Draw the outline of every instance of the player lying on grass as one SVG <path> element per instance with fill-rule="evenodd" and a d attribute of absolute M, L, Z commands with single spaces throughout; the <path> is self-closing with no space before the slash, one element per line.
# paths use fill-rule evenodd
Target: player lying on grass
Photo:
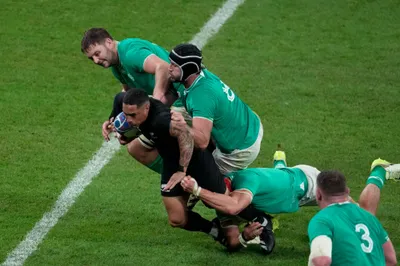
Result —
<path fill-rule="evenodd" d="M 260 235 L 260 245 L 263 252 L 270 253 L 275 245 L 275 239 L 272 230 L 272 223 L 266 223 L 266 221 L 257 221 L 253 223 L 241 234 L 239 230 L 239 225 L 244 221 L 236 216 L 242 210 L 250 205 L 261 211 L 271 214 L 287 213 L 296 212 L 300 206 L 307 204 L 315 200 L 315 181 L 319 172 L 316 168 L 305 165 L 300 165 L 290 168 L 286 167 L 285 154 L 281 151 L 277 151 L 274 156 L 274 166 L 277 168 L 250 168 L 228 174 L 225 181 L 229 190 L 224 194 L 213 193 L 199 186 L 194 179 L 189 176 L 185 177 L 181 184 L 185 191 L 192 193 L 200 198 L 201 200 L 217 210 L 227 239 L 227 245 L 229 249 L 236 249 L 242 246 L 247 246 L 247 242 Z"/>
<path fill-rule="evenodd" d="M 230 216 L 225 216 L 221 215 L 221 225 L 224 229 L 227 239 L 227 243 L 230 248 L 237 248 L 241 246 L 247 246 L 247 242 L 260 234 L 261 248 L 266 244 L 262 234 L 265 230 L 260 222 L 251 224 L 253 231 L 247 230 L 241 234 L 238 225 L 242 222 L 234 216 L 243 208 L 251 204 L 256 208 L 262 211 L 272 214 L 287 213 L 296 212 L 300 206 L 316 204 L 316 183 L 317 177 L 320 172 L 316 168 L 305 165 L 300 165 L 293 167 L 286 167 L 285 155 L 283 151 L 278 151 L 275 155 L 274 166 L 279 168 L 259 168 L 247 169 L 232 173 L 228 176 L 227 183 L 231 185 L 230 192 L 223 195 L 211 192 L 202 188 L 189 176 L 185 177 L 181 184 L 185 191 L 195 194 L 202 200 L 220 212 Z"/>
<path fill-rule="evenodd" d="M 349 201 L 349 189 L 346 184 L 346 180 L 343 174 L 337 171 L 326 171 L 322 172 L 318 175 L 317 182 L 316 199 L 321 210 L 311 219 L 308 228 L 308 233 L 311 244 L 311 249 L 309 259 L 309 265 L 319 266 L 332 265 L 338 265 L 342 266 L 349 265 L 397 265 L 396 254 L 393 245 L 384 229 L 379 221 L 375 216 L 379 203 L 381 190 L 386 180 L 391 179 L 399 179 L 400 175 L 400 164 L 392 165 L 386 161 L 378 159 L 372 163 L 370 176 L 368 177 L 366 186 L 362 192 L 359 199 L 359 206 Z"/>

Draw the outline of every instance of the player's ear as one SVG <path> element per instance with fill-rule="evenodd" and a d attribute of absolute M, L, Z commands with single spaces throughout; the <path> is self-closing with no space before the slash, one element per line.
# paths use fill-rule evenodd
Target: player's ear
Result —
<path fill-rule="evenodd" d="M 346 190 L 345 190 L 348 195 L 350 194 L 350 188 L 348 187 L 346 187 Z"/>
<path fill-rule="evenodd" d="M 113 40 L 109 38 L 107 38 L 104 40 L 104 44 L 109 48 L 110 48 L 113 42 Z"/>
<path fill-rule="evenodd" d="M 145 109 L 148 110 L 149 110 L 150 106 L 150 102 L 149 101 L 145 103 Z"/>
<path fill-rule="evenodd" d="M 322 195 L 321 191 L 317 186 L 316 193 L 316 199 L 318 202 L 322 200 Z"/>

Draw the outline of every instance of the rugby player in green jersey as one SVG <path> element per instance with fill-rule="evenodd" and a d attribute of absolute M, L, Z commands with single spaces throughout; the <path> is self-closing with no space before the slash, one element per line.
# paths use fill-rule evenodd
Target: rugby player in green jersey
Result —
<path fill-rule="evenodd" d="M 228 188 L 230 192 L 223 194 L 214 193 L 202 188 L 189 176 L 185 177 L 181 184 L 185 191 L 191 193 L 199 198 L 204 202 L 218 211 L 218 214 L 227 239 L 227 246 L 231 249 L 236 249 L 242 246 L 246 247 L 249 242 L 259 235 L 261 248 L 264 253 L 269 254 L 274 249 L 275 239 L 272 230 L 272 224 L 270 218 L 258 219 L 240 234 L 239 225 L 244 221 L 236 215 L 251 204 L 256 209 L 270 214 L 289 213 L 296 212 L 300 206 L 307 205 L 315 203 L 315 181 L 319 172 L 316 168 L 306 165 L 300 165 L 293 167 L 286 167 L 286 157 L 284 151 L 277 151 L 274 156 L 274 168 L 250 168 L 227 174 L 225 180 Z"/>
<path fill-rule="evenodd" d="M 230 87 L 226 84 L 217 76 L 202 66 L 202 53 L 194 44 L 180 44 L 171 51 L 169 57 L 171 62 L 169 70 L 170 80 L 174 82 L 178 82 L 184 84 L 184 92 L 180 91 L 182 98 L 183 105 L 186 109 L 189 115 L 193 117 L 191 131 L 196 147 L 203 149 L 207 148 L 211 139 L 215 142 L 216 148 L 213 153 L 214 158 L 220 170 L 224 174 L 247 168 L 258 156 L 263 136 L 263 128 L 260 118 L 232 91 Z M 173 113 L 172 120 L 181 122 L 183 126 L 186 126 L 185 120 L 180 113 Z"/>
<path fill-rule="evenodd" d="M 396 253 L 387 233 L 379 221 L 375 216 L 379 202 L 381 190 L 386 180 L 391 179 L 399 179 L 400 175 L 400 164 L 391 164 L 384 160 L 377 159 L 372 163 L 370 176 L 368 177 L 366 186 L 362 192 L 359 199 L 359 206 L 349 201 L 349 190 L 346 184 L 346 180 L 343 174 L 337 171 L 327 171 L 321 172 L 318 176 L 316 186 L 316 199 L 321 209 L 311 220 L 308 227 L 308 233 L 311 244 L 311 249 L 309 259 L 309 265 L 321 266 L 330 265 L 361 265 L 365 266 L 392 265 L 397 265 Z"/>
<path fill-rule="evenodd" d="M 247 169 L 232 173 L 228 175 L 227 183 L 231 186 L 229 194 L 218 194 L 205 190 L 198 186 L 191 177 L 186 177 L 181 183 L 182 187 L 187 191 L 197 196 L 202 200 L 220 212 L 231 216 L 219 215 L 221 219 L 221 224 L 225 229 L 225 233 L 230 247 L 234 247 L 247 246 L 248 241 L 259 235 L 262 249 L 266 242 L 263 238 L 263 234 L 266 230 L 262 223 L 253 223 L 240 234 L 238 227 L 240 220 L 235 215 L 251 203 L 257 209 L 271 214 L 288 213 L 296 212 L 300 206 L 311 205 L 315 205 L 317 197 L 317 178 L 320 172 L 316 168 L 305 165 L 300 165 L 292 167 L 286 167 L 286 158 L 284 152 L 278 150 L 274 156 L 274 163 L 275 169 L 267 168 L 263 168 Z M 374 186 L 383 184 L 381 178 L 376 178 L 380 174 L 375 172 L 375 168 L 379 169 L 378 163 L 383 163 L 376 159 L 371 176 L 368 180 L 368 184 L 367 189 L 362 192 L 360 199 L 360 206 L 374 213 L 378 204 L 379 198 L 379 188 L 376 192 Z M 388 167 L 380 170 L 384 178 L 392 179 L 400 177 L 400 165 L 389 166 L 388 162 L 385 162 Z M 343 197 L 347 201 L 352 201 L 348 194 Z"/>
<path fill-rule="evenodd" d="M 145 90 L 148 94 L 161 101 L 169 107 L 178 97 L 177 89 L 181 84 L 173 84 L 168 80 L 169 55 L 168 51 L 161 47 L 155 44 L 145 40 L 137 38 L 130 38 L 120 41 L 114 40 L 110 34 L 103 28 L 92 28 L 85 32 L 81 42 L 81 49 L 84 54 L 96 64 L 105 68 L 111 68 L 112 72 L 122 85 L 124 92 L 130 88 L 140 88 Z M 153 149 L 154 143 L 141 134 L 138 138 L 128 143 L 127 139 L 119 138 L 121 144 L 127 144 L 128 152 L 138 161 L 156 172 L 161 173 L 162 164 L 162 160 L 156 149 Z M 102 134 L 107 142 L 109 139 L 109 135 L 112 131 L 112 119 L 122 111 L 122 101 L 123 95 L 118 94 L 115 98 L 114 105 L 113 111 L 108 120 L 103 123 L 102 128 Z M 179 107 L 179 101 L 174 105 Z"/>

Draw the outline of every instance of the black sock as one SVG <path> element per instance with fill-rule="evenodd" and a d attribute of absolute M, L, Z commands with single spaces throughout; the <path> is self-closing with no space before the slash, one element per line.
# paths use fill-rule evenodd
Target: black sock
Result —
<path fill-rule="evenodd" d="M 252 221 L 256 218 L 260 216 L 265 216 L 265 213 L 257 209 L 252 205 L 251 204 L 248 206 L 237 215 L 240 217 L 248 221 Z"/>
<path fill-rule="evenodd" d="M 209 234 L 210 232 L 213 227 L 213 223 L 210 221 L 204 218 L 199 214 L 195 212 L 192 211 L 188 211 L 187 214 L 188 219 L 186 224 L 183 228 L 186 230 L 191 231 L 200 231 Z"/>

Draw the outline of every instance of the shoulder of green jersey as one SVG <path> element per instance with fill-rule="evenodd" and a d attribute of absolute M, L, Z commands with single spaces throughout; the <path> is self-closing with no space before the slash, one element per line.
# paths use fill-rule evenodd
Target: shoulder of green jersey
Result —
<path fill-rule="evenodd" d="M 196 86 L 196 85 L 199 81 L 200 80 L 203 78 L 204 78 L 204 74 L 202 70 L 199 75 L 187 90 L 189 90 L 195 86 Z"/>
<path fill-rule="evenodd" d="M 250 190 L 243 188 L 235 190 L 232 192 L 236 192 L 248 195 L 249 195 L 252 201 L 253 198 L 253 194 Z"/>
<path fill-rule="evenodd" d="M 209 121 L 212 122 L 213 122 L 213 118 L 210 118 L 198 116 L 194 116 L 193 119 L 196 118 L 204 119 Z"/>
<path fill-rule="evenodd" d="M 146 61 L 150 56 L 154 55 L 156 54 L 152 53 L 150 54 L 143 60 L 142 69 L 144 69 L 144 65 Z"/>

